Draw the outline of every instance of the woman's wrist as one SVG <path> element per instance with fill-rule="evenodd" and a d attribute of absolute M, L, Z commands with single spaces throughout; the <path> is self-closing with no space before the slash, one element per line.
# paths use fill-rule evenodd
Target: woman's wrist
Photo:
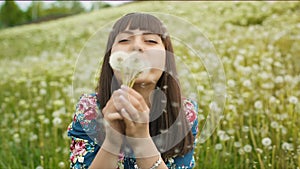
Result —
<path fill-rule="evenodd" d="M 160 155 L 160 153 L 157 149 L 156 146 L 153 141 L 151 137 L 144 138 L 140 138 L 126 137 L 127 141 L 131 146 L 134 152 L 136 158 L 144 158 L 153 157 L 159 155 Z"/>
<path fill-rule="evenodd" d="M 118 141 L 113 141 L 113 142 L 108 139 L 105 139 L 101 147 L 103 149 L 106 151 L 112 153 L 110 154 L 114 154 L 118 156 L 119 155 L 122 144 L 122 140 Z"/>

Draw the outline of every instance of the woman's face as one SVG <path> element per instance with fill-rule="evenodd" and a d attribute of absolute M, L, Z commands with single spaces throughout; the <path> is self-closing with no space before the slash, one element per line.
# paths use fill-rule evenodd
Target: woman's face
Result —
<path fill-rule="evenodd" d="M 111 53 L 117 52 L 118 51 L 122 51 L 127 53 L 136 52 L 140 52 L 140 56 L 141 56 L 143 60 L 147 61 L 150 65 L 151 69 L 146 73 L 141 74 L 135 81 L 136 84 L 143 83 L 147 84 L 148 83 L 157 83 L 163 72 L 165 65 L 165 61 L 166 53 L 165 48 L 161 39 L 159 35 L 137 29 L 135 30 L 126 30 L 122 32 L 117 35 L 114 42 L 112 46 Z M 118 72 L 114 71 L 115 75 L 119 81 L 121 79 Z"/>

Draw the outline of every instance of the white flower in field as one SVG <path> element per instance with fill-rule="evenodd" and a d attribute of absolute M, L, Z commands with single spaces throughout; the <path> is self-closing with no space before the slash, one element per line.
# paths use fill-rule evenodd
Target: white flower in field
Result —
<path fill-rule="evenodd" d="M 47 91 L 46 90 L 42 88 L 42 90 L 41 88 L 39 92 L 40 94 L 41 95 L 46 95 L 47 93 Z"/>
<path fill-rule="evenodd" d="M 242 129 L 243 132 L 249 132 L 249 127 L 247 126 L 243 126 Z"/>
<path fill-rule="evenodd" d="M 264 153 L 263 152 L 263 150 L 259 148 L 256 148 L 256 151 L 260 154 Z"/>
<path fill-rule="evenodd" d="M 14 142 L 19 143 L 21 142 L 20 137 L 18 133 L 15 133 L 13 136 L 13 138 Z"/>
<path fill-rule="evenodd" d="M 241 143 L 239 142 L 234 142 L 234 147 L 238 148 L 241 147 Z"/>
<path fill-rule="evenodd" d="M 278 122 L 274 121 L 272 121 L 270 125 L 271 125 L 271 127 L 275 129 L 279 127 L 279 126 Z"/>
<path fill-rule="evenodd" d="M 218 103 L 213 101 L 213 103 L 212 101 L 209 105 L 210 110 L 214 112 L 215 113 L 220 113 L 221 111 L 221 109 L 218 105 Z"/>
<path fill-rule="evenodd" d="M 245 75 L 249 75 L 252 71 L 251 67 L 247 66 L 248 67 L 242 67 L 242 71 Z"/>
<path fill-rule="evenodd" d="M 59 162 L 58 166 L 61 168 L 65 168 L 65 164 L 62 160 L 61 162 Z"/>
<path fill-rule="evenodd" d="M 264 80 L 268 79 L 270 75 L 266 72 L 263 72 L 259 74 L 259 77 Z"/>
<path fill-rule="evenodd" d="M 243 83 L 243 86 L 249 88 L 251 87 L 251 81 L 247 79 L 247 81 L 246 79 Z"/>
<path fill-rule="evenodd" d="M 270 89 L 274 88 L 274 84 L 270 82 L 266 83 L 263 83 L 262 86 L 261 84 L 262 88 L 266 89 Z"/>
<path fill-rule="evenodd" d="M 284 76 L 284 78 L 285 82 L 289 83 L 293 81 L 293 77 L 291 75 L 288 75 Z"/>
<path fill-rule="evenodd" d="M 227 81 L 228 86 L 231 87 L 235 87 L 235 81 L 231 79 Z"/>
<path fill-rule="evenodd" d="M 51 121 L 47 118 L 46 117 L 43 121 L 44 124 L 49 124 L 50 122 Z"/>
<path fill-rule="evenodd" d="M 204 87 L 202 85 L 198 85 L 197 88 L 198 91 L 204 91 Z"/>
<path fill-rule="evenodd" d="M 270 146 L 272 143 L 271 139 L 267 137 L 262 139 L 262 144 L 266 147 Z"/>
<path fill-rule="evenodd" d="M 41 166 L 37 166 L 36 169 L 43 169 L 43 167 Z"/>
<path fill-rule="evenodd" d="M 29 139 L 30 141 L 34 141 L 38 139 L 38 136 L 35 134 L 31 132 L 29 135 Z"/>
<path fill-rule="evenodd" d="M 243 148 L 245 152 L 250 153 L 252 150 L 252 146 L 248 144 L 243 147 Z"/>
<path fill-rule="evenodd" d="M 239 148 L 238 152 L 239 152 L 240 155 L 244 155 L 245 153 L 244 149 L 243 148 Z"/>
<path fill-rule="evenodd" d="M 298 98 L 294 96 L 290 96 L 289 98 L 289 102 L 293 104 L 297 104 L 298 102 Z"/>
<path fill-rule="evenodd" d="M 284 127 L 281 128 L 281 133 L 284 135 L 288 134 L 287 133 L 287 129 Z"/>
<path fill-rule="evenodd" d="M 281 145 L 281 148 L 284 150 L 292 151 L 294 148 L 293 149 L 293 144 L 285 142 Z"/>
<path fill-rule="evenodd" d="M 45 81 L 41 81 L 40 84 L 40 86 L 45 88 L 46 86 L 47 88 L 47 83 Z"/>
<path fill-rule="evenodd" d="M 254 107 L 257 109 L 262 109 L 263 106 L 262 101 L 259 100 L 254 103 Z"/>
<path fill-rule="evenodd" d="M 282 76 L 277 76 L 275 79 L 275 83 L 283 83 L 284 80 Z"/>
<path fill-rule="evenodd" d="M 272 96 L 269 98 L 269 103 L 276 103 L 277 100 L 276 97 Z"/>
<path fill-rule="evenodd" d="M 52 122 L 54 126 L 59 126 L 62 122 L 61 118 L 57 117 L 55 117 Z"/>
<path fill-rule="evenodd" d="M 19 102 L 19 106 L 23 106 L 26 105 L 26 101 L 24 100 L 20 100 Z"/>
<path fill-rule="evenodd" d="M 222 144 L 219 143 L 215 145 L 215 149 L 218 150 L 222 150 Z"/>

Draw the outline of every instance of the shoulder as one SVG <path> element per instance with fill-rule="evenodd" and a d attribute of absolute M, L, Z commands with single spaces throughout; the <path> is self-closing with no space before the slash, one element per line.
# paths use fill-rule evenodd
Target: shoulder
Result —
<path fill-rule="evenodd" d="M 198 106 L 196 101 L 189 98 L 185 98 L 181 99 L 183 100 L 183 111 L 185 112 L 187 120 L 191 123 L 193 123 L 197 118 L 197 116 Z"/>
<path fill-rule="evenodd" d="M 91 120 L 96 118 L 100 110 L 99 111 L 99 106 L 97 98 L 97 93 L 93 93 L 95 94 L 83 94 L 81 95 L 79 100 L 76 106 L 76 109 L 74 119 L 73 119 L 74 121 Z"/>
<path fill-rule="evenodd" d="M 69 134 L 73 134 L 75 135 L 82 132 L 90 132 L 95 131 L 97 127 L 97 123 L 96 120 L 99 116 L 100 112 L 100 107 L 97 98 L 97 93 L 93 94 L 83 94 L 81 95 L 79 100 L 77 103 L 75 111 L 72 122 L 69 126 L 68 128 Z"/>

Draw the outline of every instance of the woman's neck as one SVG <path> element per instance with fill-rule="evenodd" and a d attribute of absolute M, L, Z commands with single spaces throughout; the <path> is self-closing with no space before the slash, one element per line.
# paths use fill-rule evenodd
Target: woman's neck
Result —
<path fill-rule="evenodd" d="M 143 83 L 139 84 L 134 84 L 133 89 L 134 89 L 143 96 L 143 97 L 149 108 L 150 108 L 151 104 L 150 103 L 150 96 L 151 92 L 155 89 L 156 85 L 157 84 L 152 83 L 144 84 L 146 83 Z"/>

